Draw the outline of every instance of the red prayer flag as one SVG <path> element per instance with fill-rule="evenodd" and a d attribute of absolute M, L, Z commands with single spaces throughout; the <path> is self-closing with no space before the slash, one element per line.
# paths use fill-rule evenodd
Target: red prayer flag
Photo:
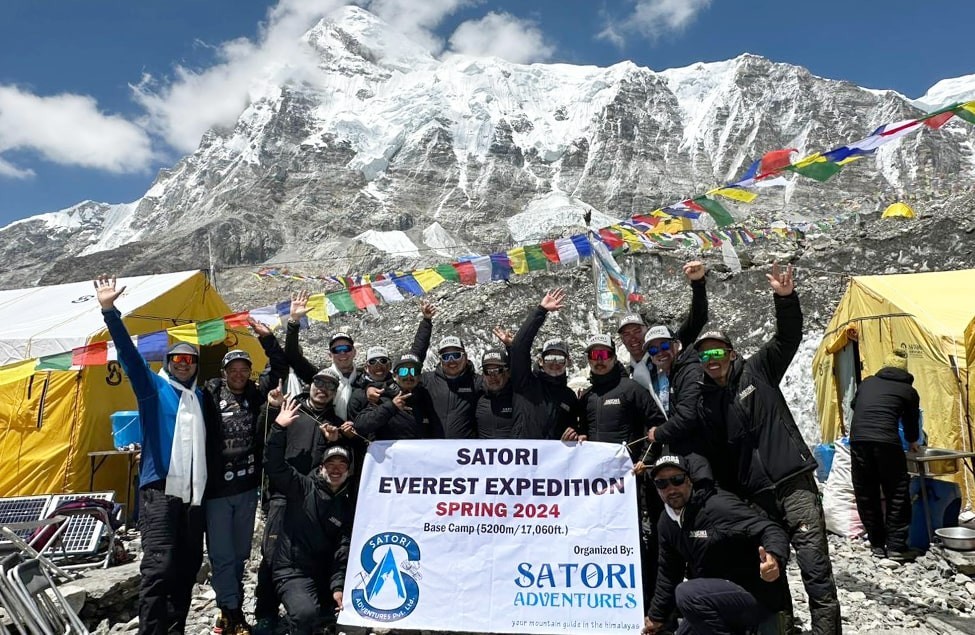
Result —
<path fill-rule="evenodd" d="M 82 366 L 103 365 L 107 364 L 107 350 L 108 352 L 107 342 L 104 341 L 76 348 L 72 350 L 72 366 Z"/>
<path fill-rule="evenodd" d="M 364 310 L 371 306 L 377 306 L 379 302 L 371 285 L 367 285 L 353 286 L 349 291 L 353 301 L 359 310 Z"/>
<path fill-rule="evenodd" d="M 923 121 L 924 125 L 932 129 L 939 129 L 953 117 L 955 113 L 951 110 L 926 118 Z"/>
<path fill-rule="evenodd" d="M 477 284 L 477 279 L 475 267 L 472 262 L 466 261 L 464 262 L 456 262 L 452 264 L 458 274 L 460 283 L 464 285 L 472 286 Z"/>
<path fill-rule="evenodd" d="M 244 311 L 225 316 L 224 320 L 226 328 L 230 329 L 237 328 L 244 328 L 248 327 L 249 311 Z"/>
<path fill-rule="evenodd" d="M 610 250 L 615 250 L 625 245 L 624 241 L 622 239 L 607 228 L 603 228 L 598 230 L 599 235 L 602 240 Z"/>
<path fill-rule="evenodd" d="M 659 217 L 650 216 L 646 215 L 635 215 L 631 218 L 637 222 L 648 224 L 653 227 L 654 227 L 659 223 L 660 219 Z"/>
<path fill-rule="evenodd" d="M 561 262 L 558 252 L 558 250 L 554 240 L 550 240 L 540 243 L 540 246 L 544 255 L 549 261 L 557 264 Z"/>
<path fill-rule="evenodd" d="M 765 174 L 777 172 L 790 165 L 791 161 L 790 157 L 793 152 L 797 152 L 796 148 L 785 148 L 768 152 L 762 157 L 760 170 L 762 174 Z"/>

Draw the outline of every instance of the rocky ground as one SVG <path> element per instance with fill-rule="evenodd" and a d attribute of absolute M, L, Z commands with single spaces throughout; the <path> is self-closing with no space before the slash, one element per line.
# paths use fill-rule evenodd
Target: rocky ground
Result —
<path fill-rule="evenodd" d="M 842 608 L 844 633 L 866 635 L 897 633 L 904 635 L 927 633 L 954 634 L 975 632 L 975 558 L 951 564 L 933 549 L 913 563 L 902 564 L 872 557 L 865 542 L 830 536 L 831 555 Z M 91 582 L 79 583 L 90 588 L 84 614 L 98 633 L 121 633 L 135 630 L 138 624 L 134 614 L 138 582 L 138 563 L 133 563 L 104 571 L 88 573 Z M 195 589 L 187 634 L 199 635 L 210 632 L 216 612 L 214 593 L 207 580 L 208 569 L 205 565 Z M 790 562 L 788 574 L 797 616 L 805 633 L 810 625 L 805 595 L 797 566 Z M 257 553 L 248 565 L 244 587 L 248 600 L 244 609 L 252 612 L 257 562 Z M 138 541 L 137 537 L 128 542 L 130 550 L 138 550 Z M 96 582 L 100 580 L 111 580 L 111 584 Z M 351 633 L 353 629 L 339 629 Z"/>

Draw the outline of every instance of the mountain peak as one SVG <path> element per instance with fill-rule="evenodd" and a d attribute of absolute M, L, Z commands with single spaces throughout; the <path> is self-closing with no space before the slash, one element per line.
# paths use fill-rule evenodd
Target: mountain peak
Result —
<path fill-rule="evenodd" d="M 975 100 L 975 74 L 941 80 L 932 86 L 924 95 L 913 102 L 917 107 L 927 111 L 933 111 L 954 103 Z"/>

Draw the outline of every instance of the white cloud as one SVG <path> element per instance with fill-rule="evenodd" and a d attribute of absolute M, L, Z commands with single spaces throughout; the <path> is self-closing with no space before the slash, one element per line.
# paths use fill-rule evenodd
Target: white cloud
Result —
<path fill-rule="evenodd" d="M 119 173 L 137 172 L 148 168 L 153 157 L 149 135 L 137 125 L 120 116 L 100 112 L 96 101 L 91 97 L 73 94 L 39 96 L 14 86 L 0 84 L 0 155 L 11 150 L 34 152 L 49 161 L 64 165 L 73 165 Z M 27 178 L 34 175 L 32 171 L 18 167 L 0 156 L 0 175 L 13 178 Z"/>
<path fill-rule="evenodd" d="M 554 47 L 545 41 L 544 35 L 534 22 L 520 19 L 506 13 L 491 12 L 479 20 L 469 20 L 459 25 L 449 39 L 451 52 L 475 56 L 494 56 L 516 63 L 529 63 L 549 60 L 555 52 Z"/>
<path fill-rule="evenodd" d="M 409 38 L 435 55 L 443 49 L 443 42 L 433 34 L 433 30 L 440 25 L 444 18 L 462 8 L 478 4 L 478 0 L 369 0 L 366 5 L 369 10 Z"/>
<path fill-rule="evenodd" d="M 599 35 L 600 39 L 605 39 L 621 47 L 627 34 L 637 33 L 650 39 L 655 40 L 669 34 L 682 31 L 691 24 L 699 13 L 709 7 L 713 0 L 637 0 L 634 10 L 626 19 L 619 21 L 610 21 Z"/>

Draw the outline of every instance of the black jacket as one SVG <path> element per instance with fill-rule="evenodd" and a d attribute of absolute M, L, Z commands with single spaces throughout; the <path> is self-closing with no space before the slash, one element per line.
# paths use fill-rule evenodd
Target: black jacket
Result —
<path fill-rule="evenodd" d="M 713 453 L 710 438 L 699 415 L 698 406 L 701 397 L 704 374 L 696 349 L 691 346 L 684 348 L 672 364 L 669 376 L 669 397 L 667 421 L 655 430 L 655 441 L 671 446 L 673 452 L 684 455 L 694 453 L 708 456 Z M 654 382 L 659 381 L 658 375 L 654 374 Z M 722 438 L 721 450 L 725 445 Z"/>
<path fill-rule="evenodd" d="M 779 484 L 794 475 L 815 470 L 817 464 L 799 430 L 779 385 L 801 342 L 803 321 L 798 295 L 794 293 L 784 297 L 773 293 L 777 327 L 775 335 L 747 360 L 738 358 L 732 362 L 727 386 L 721 387 L 705 374 L 699 413 L 706 425 L 719 434 L 723 431 L 730 446 L 727 452 L 708 457 L 720 485 L 745 497 Z"/>
<path fill-rule="evenodd" d="M 513 434 L 517 438 L 559 440 L 567 428 L 579 429 L 581 410 L 578 398 L 568 385 L 566 375 L 552 377 L 532 365 L 532 349 L 533 343 L 547 315 L 546 310 L 539 306 L 534 308 L 513 339 L 510 349 L 511 386 L 516 396 L 520 397 L 512 402 L 515 412 L 516 428 Z"/>
<path fill-rule="evenodd" d="M 874 442 L 901 445 L 898 430 L 898 422 L 903 421 L 905 439 L 910 443 L 918 441 L 920 432 L 919 427 L 919 394 L 913 386 L 914 376 L 906 371 L 891 367 L 883 367 L 874 375 L 863 380 L 858 388 L 852 404 L 853 414 L 850 435 L 850 442 Z"/>
<path fill-rule="evenodd" d="M 513 438 L 515 423 L 513 402 L 516 398 L 509 380 L 502 390 L 496 393 L 491 393 L 485 390 L 481 394 L 475 407 L 475 418 L 478 439 L 508 439 Z"/>
<path fill-rule="evenodd" d="M 677 340 L 681 343 L 683 351 L 689 351 L 692 347 L 694 342 L 709 320 L 709 304 L 705 279 L 690 282 L 692 295 L 688 313 L 675 334 Z M 643 360 L 637 360 L 631 363 L 629 370 L 631 375 L 633 374 L 633 366 L 642 363 L 646 364 L 654 386 L 656 382 L 657 369 L 649 358 L 645 355 Z"/>
<path fill-rule="evenodd" d="M 663 424 L 665 417 L 646 389 L 623 375 L 623 367 L 617 362 L 616 367 L 605 375 L 589 375 L 592 386 L 579 397 L 585 412 L 585 431 L 589 440 L 616 444 L 633 443 L 628 449 L 635 462 L 642 457 L 646 444 L 634 443 L 645 438 L 649 428 Z"/>
<path fill-rule="evenodd" d="M 269 392 L 277 387 L 279 380 L 288 378 L 288 363 L 281 346 L 272 334 L 258 339 L 269 359 L 270 372 L 261 374 L 257 382 L 248 381 L 241 396 L 230 393 L 223 378 L 213 378 L 205 384 L 203 393 L 216 415 L 214 419 L 207 418 L 207 467 L 208 475 L 205 498 L 209 499 L 220 498 L 251 490 L 256 490 L 260 484 L 264 442 L 270 423 L 261 416 Z"/>
<path fill-rule="evenodd" d="M 439 365 L 434 371 L 423 372 L 421 382 L 424 389 L 429 393 L 433 409 L 431 422 L 435 429 L 443 430 L 444 439 L 464 439 L 477 438 L 476 419 L 475 413 L 477 401 L 482 391 L 481 379 L 474 371 L 473 365 L 469 361 L 462 375 L 448 379 Z"/>
<path fill-rule="evenodd" d="M 274 424 L 267 442 L 265 467 L 273 487 L 287 497 L 282 529 L 277 538 L 271 563 L 272 575 L 276 581 L 297 577 L 308 577 L 327 585 L 330 591 L 343 590 L 354 515 L 354 503 L 347 483 L 336 492 L 332 491 L 316 471 L 311 475 L 302 474 L 289 465 L 285 459 L 288 431 Z"/>
<path fill-rule="evenodd" d="M 309 405 L 307 392 L 296 396 L 302 404 L 298 417 L 287 429 L 284 456 L 285 462 L 300 474 L 306 475 L 319 465 L 328 442 L 319 427 L 323 423 L 340 426 L 343 422 L 335 413 L 331 405 L 322 410 L 315 410 Z M 261 421 L 268 421 L 269 430 L 273 425 L 280 410 L 266 403 L 260 416 Z M 272 481 L 270 489 L 272 496 L 281 494 L 275 489 Z"/>
<path fill-rule="evenodd" d="M 419 384 L 407 399 L 406 404 L 411 410 L 407 412 L 399 410 L 393 403 L 392 399 L 402 391 L 395 383 L 386 389 L 380 399 L 379 404 L 371 405 L 359 414 L 354 422 L 354 427 L 361 436 L 378 440 L 420 439 L 443 438 L 443 430 L 433 423 L 433 407 L 429 393 Z"/>
<path fill-rule="evenodd" d="M 734 582 L 752 594 L 760 604 L 773 613 L 781 610 L 783 597 L 777 584 L 764 582 L 760 576 L 758 547 L 762 546 L 779 561 L 781 577 L 786 575 L 785 569 L 789 553 L 789 540 L 784 530 L 774 522 L 762 516 L 732 494 L 713 488 L 694 491 L 681 514 L 681 525 L 674 521 L 667 512 L 661 513 L 658 522 L 659 564 L 655 591 L 648 614 L 654 621 L 665 622 L 675 608 L 675 589 L 685 578 L 719 578 Z"/>

